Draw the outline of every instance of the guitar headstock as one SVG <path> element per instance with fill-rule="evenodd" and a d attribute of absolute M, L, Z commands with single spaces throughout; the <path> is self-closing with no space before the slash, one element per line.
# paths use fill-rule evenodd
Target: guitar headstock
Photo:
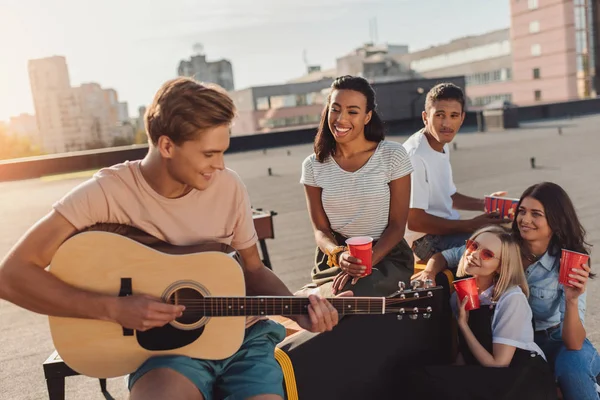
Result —
<path fill-rule="evenodd" d="M 408 303 L 417 302 L 422 303 L 429 298 L 433 298 L 436 291 L 442 290 L 441 286 L 435 286 L 432 280 L 429 279 L 425 281 L 416 280 L 410 281 L 411 289 L 406 289 L 406 284 L 402 281 L 398 282 L 399 290 L 386 297 L 386 305 L 385 314 L 397 314 L 398 320 L 402 320 L 405 315 L 415 321 L 421 313 L 424 319 L 429 319 L 433 310 L 432 305 L 422 304 L 411 307 Z"/>

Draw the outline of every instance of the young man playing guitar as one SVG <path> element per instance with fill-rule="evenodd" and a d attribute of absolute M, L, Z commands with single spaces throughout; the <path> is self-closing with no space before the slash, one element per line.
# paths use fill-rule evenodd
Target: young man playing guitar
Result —
<path fill-rule="evenodd" d="M 81 231 L 100 222 L 132 226 L 173 245 L 182 246 L 214 241 L 230 245 L 238 251 L 242 261 L 248 296 L 259 295 L 290 296 L 291 292 L 278 277 L 262 264 L 256 245 L 257 235 L 254 228 L 250 203 L 246 188 L 236 173 L 224 167 L 224 153 L 230 144 L 230 126 L 235 114 L 234 104 L 225 92 L 187 78 L 179 78 L 165 83 L 157 93 L 144 118 L 149 139 L 149 152 L 143 160 L 123 163 L 99 171 L 94 177 L 75 188 L 53 206 L 53 210 L 30 229 L 0 264 L 0 297 L 26 309 L 51 316 L 96 319 L 117 323 L 126 328 L 142 331 L 165 325 L 182 315 L 184 307 L 163 302 L 145 295 L 115 297 L 83 290 L 67 284 L 45 270 L 64 241 Z M 212 399 L 216 382 L 224 398 L 266 400 L 283 398 L 282 372 L 273 355 L 275 345 L 285 336 L 285 328 L 269 320 L 249 318 L 241 350 L 226 360 L 210 361 L 177 356 L 152 357 L 130 376 L 131 399 Z M 338 313 L 329 302 L 316 296 L 310 296 L 309 315 L 293 317 L 300 326 L 314 332 L 330 331 L 338 322 Z"/>

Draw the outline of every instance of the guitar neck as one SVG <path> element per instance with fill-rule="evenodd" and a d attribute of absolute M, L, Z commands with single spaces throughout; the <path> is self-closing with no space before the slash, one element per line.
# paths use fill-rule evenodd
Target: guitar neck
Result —
<path fill-rule="evenodd" d="M 290 296 L 276 297 L 262 296 L 260 297 L 208 297 L 192 300 L 185 300 L 178 303 L 186 306 L 186 314 L 190 312 L 206 316 L 254 316 L 279 315 L 284 316 L 308 314 L 309 298 Z M 340 315 L 359 314 L 384 314 L 386 302 L 384 297 L 349 297 L 347 298 L 329 298 L 328 300 L 337 310 Z"/>

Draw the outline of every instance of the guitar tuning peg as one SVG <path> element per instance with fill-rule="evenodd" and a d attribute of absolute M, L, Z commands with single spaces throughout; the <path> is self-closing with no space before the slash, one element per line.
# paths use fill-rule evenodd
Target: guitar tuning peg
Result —
<path fill-rule="evenodd" d="M 416 292 L 413 294 L 413 298 L 418 299 L 420 297 L 418 292 Z"/>
<path fill-rule="evenodd" d="M 404 308 L 400 308 L 398 311 L 398 313 L 402 315 L 405 314 L 405 310 Z"/>
<path fill-rule="evenodd" d="M 425 280 L 425 283 L 424 288 L 428 289 L 434 286 L 433 280 L 429 279 Z"/>
<path fill-rule="evenodd" d="M 421 285 L 422 282 L 419 280 L 414 280 L 410 282 L 412 289 L 413 290 L 414 290 L 418 289 Z"/>
<path fill-rule="evenodd" d="M 413 320 L 417 320 L 418 318 L 418 314 L 411 314 L 410 313 L 409 318 Z"/>
<path fill-rule="evenodd" d="M 432 314 L 426 313 L 424 313 L 423 316 L 424 319 L 430 319 L 431 315 Z"/>
<path fill-rule="evenodd" d="M 403 292 L 404 292 L 406 286 L 404 282 L 403 281 L 399 281 L 398 283 L 398 287 L 399 289 L 395 292 L 388 296 L 386 297 L 391 298 L 393 298 L 398 296 L 401 299 L 405 299 L 406 297 Z"/>
<path fill-rule="evenodd" d="M 419 308 L 418 307 L 414 307 L 413 309 L 413 313 L 416 314 L 420 313 L 419 312 Z"/>
<path fill-rule="evenodd" d="M 430 291 L 428 291 L 426 296 L 429 297 L 433 297 L 433 293 Z"/>
<path fill-rule="evenodd" d="M 397 320 L 402 320 L 403 318 L 403 316 L 399 314 L 398 316 L 397 314 Z"/>
<path fill-rule="evenodd" d="M 405 289 L 406 285 L 405 282 L 401 281 L 398 282 L 399 292 L 402 293 Z"/>
<path fill-rule="evenodd" d="M 426 309 L 427 313 L 431 313 L 432 312 L 432 308 L 431 306 L 427 306 Z"/>

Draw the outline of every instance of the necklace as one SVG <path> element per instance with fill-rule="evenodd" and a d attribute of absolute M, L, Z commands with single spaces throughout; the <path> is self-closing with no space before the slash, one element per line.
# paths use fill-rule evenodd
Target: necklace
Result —
<path fill-rule="evenodd" d="M 533 263 L 537 261 L 540 256 L 536 256 L 535 254 L 531 253 L 526 253 L 525 256 L 526 260 Z"/>

